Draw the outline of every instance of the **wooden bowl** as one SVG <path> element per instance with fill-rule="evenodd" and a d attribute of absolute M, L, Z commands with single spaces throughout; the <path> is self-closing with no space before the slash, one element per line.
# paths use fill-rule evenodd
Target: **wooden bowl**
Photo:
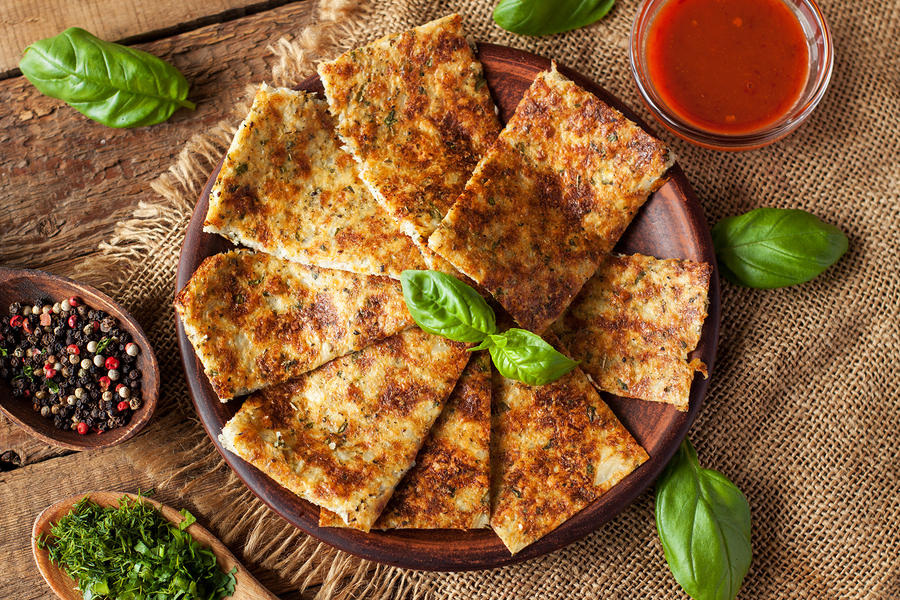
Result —
<path fill-rule="evenodd" d="M 300 498 L 224 448 L 217 438 L 223 427 L 241 406 L 242 399 L 221 403 L 209 383 L 181 323 L 176 321 L 178 340 L 190 392 L 203 425 L 224 459 L 254 494 L 288 522 L 315 537 L 342 550 L 370 560 L 404 568 L 437 571 L 462 571 L 492 568 L 528 560 L 559 549 L 595 531 L 621 511 L 651 485 L 682 442 L 699 411 L 710 380 L 695 376 L 691 389 L 689 411 L 682 413 L 670 405 L 600 394 L 620 420 L 652 458 L 577 515 L 513 557 L 492 530 L 393 530 L 364 533 L 352 529 L 318 527 L 319 508 Z M 615 251 L 709 262 L 715 269 L 710 282 L 708 314 L 699 344 L 690 357 L 700 358 L 713 373 L 720 320 L 720 293 L 718 272 L 708 224 L 698 201 L 682 169 L 676 163 L 668 173 L 668 182 L 651 196 L 615 247 Z M 550 68 L 550 60 L 524 51 L 496 45 L 478 43 L 479 54 L 487 84 L 498 107 L 501 121 L 506 124 L 537 73 Z M 209 204 L 209 193 L 221 166 L 221 160 L 201 194 L 186 233 L 178 266 L 176 288 L 182 289 L 205 258 L 234 247 L 223 237 L 203 232 L 203 223 Z M 624 104 L 584 76 L 560 64 L 559 71 L 618 110 L 652 134 L 652 130 Z M 324 88 L 316 75 L 299 84 L 298 89 L 321 94 Z"/>
<path fill-rule="evenodd" d="M 13 397 L 11 387 L 6 380 L 0 379 L 0 410 L 29 434 L 48 444 L 76 451 L 110 447 L 129 439 L 141 430 L 150 421 L 158 402 L 160 382 L 159 367 L 151 346 L 142 328 L 124 309 L 103 293 L 91 287 L 58 275 L 36 270 L 0 267 L 0 309 L 5 314 L 10 304 L 14 302 L 24 303 L 50 300 L 57 302 L 75 295 L 91 308 L 104 311 L 116 318 L 122 328 L 130 334 L 141 350 L 137 358 L 137 366 L 142 372 L 142 407 L 132 415 L 127 425 L 100 434 L 89 432 L 83 435 L 71 430 L 63 431 L 56 428 L 51 419 L 45 418 L 35 411 L 30 400 Z"/>
<path fill-rule="evenodd" d="M 148 498 L 120 492 L 92 491 L 67 497 L 55 503 L 46 509 L 37 517 L 32 530 L 32 549 L 35 560 L 42 575 L 52 590 L 63 600 L 82 600 L 83 596 L 76 586 L 76 582 L 62 569 L 50 560 L 49 551 L 39 546 L 38 539 L 50 536 L 52 526 L 72 510 L 75 504 L 84 498 L 104 508 L 117 508 L 122 497 L 152 505 L 165 519 L 176 525 L 184 521 L 180 512 L 173 508 Z M 215 556 L 220 567 L 225 573 L 235 569 L 236 587 L 229 600 L 276 600 L 278 599 L 259 583 L 218 538 L 196 522 L 185 528 L 193 539 L 204 546 L 209 547 Z"/>

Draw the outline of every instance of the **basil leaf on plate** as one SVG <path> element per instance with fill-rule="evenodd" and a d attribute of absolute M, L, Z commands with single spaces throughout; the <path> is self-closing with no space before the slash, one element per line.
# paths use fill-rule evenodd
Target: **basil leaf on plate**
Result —
<path fill-rule="evenodd" d="M 580 363 L 567 357 L 556 350 L 539 336 L 529 331 L 514 328 L 496 336 L 489 336 L 485 341 L 495 366 L 500 374 L 506 378 L 521 381 L 530 385 L 542 385 L 555 381 L 575 368 Z"/>
<path fill-rule="evenodd" d="M 764 289 L 770 289 L 802 283 L 810 280 L 835 263 L 848 250 L 848 238 L 839 228 L 823 222 L 815 215 L 799 209 L 758 208 L 742 215 L 725 218 L 711 228 L 712 239 L 721 272 L 728 281 L 740 286 Z"/>
<path fill-rule="evenodd" d="M 62 100 L 89 118 L 108 126 L 118 128 L 150 125 L 166 121 L 180 106 L 194 110 L 195 104 L 186 100 L 189 87 L 187 80 L 175 67 L 148 53 L 102 40 L 82 29 L 72 27 L 55 36 L 37 41 L 26 48 L 19 65 L 24 76 L 43 94 Z"/>
<path fill-rule="evenodd" d="M 501 0 L 493 12 L 493 19 L 501 27 L 514 33 L 532 36 L 540 36 L 558 33 L 587 26 L 605 16 L 614 4 L 614 0 Z"/>
<path fill-rule="evenodd" d="M 489 334 L 494 334 L 497 330 L 493 311 L 482 297 L 472 288 L 452 276 L 436 271 L 426 271 L 406 270 L 401 273 L 401 283 L 406 306 L 418 326 L 427 332 L 460 342 L 479 343 Z"/>
<path fill-rule="evenodd" d="M 751 537 L 751 518 L 749 505 L 743 493 L 721 473 L 700 467 L 696 452 L 689 440 L 685 440 L 657 480 L 655 513 L 658 532 L 669 567 L 679 585 L 695 600 L 732 600 L 737 595 L 752 560 Z"/>

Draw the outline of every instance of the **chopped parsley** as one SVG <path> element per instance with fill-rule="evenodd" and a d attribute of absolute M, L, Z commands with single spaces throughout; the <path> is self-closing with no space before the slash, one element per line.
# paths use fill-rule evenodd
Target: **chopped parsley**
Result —
<path fill-rule="evenodd" d="M 393 125 L 399 122 L 395 115 L 395 108 L 392 107 L 391 111 L 387 116 L 384 121 L 385 125 L 392 129 Z"/>
<path fill-rule="evenodd" d="M 103 508 L 86 498 L 77 503 L 70 512 L 51 527 L 51 537 L 38 539 L 40 547 L 48 549 L 51 560 L 76 580 L 85 600 L 116 598 L 120 600 L 154 599 L 192 599 L 213 600 L 232 595 L 236 584 L 235 569 L 228 573 L 221 571 L 211 550 L 195 541 L 185 529 L 197 520 L 186 510 L 181 511 L 184 520 L 176 526 L 167 521 L 152 505 L 123 497 L 118 508 Z"/>

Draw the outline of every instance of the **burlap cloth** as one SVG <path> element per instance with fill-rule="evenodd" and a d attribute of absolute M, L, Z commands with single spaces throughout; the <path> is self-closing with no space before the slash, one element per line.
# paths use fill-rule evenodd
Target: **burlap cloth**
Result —
<path fill-rule="evenodd" d="M 699 197 L 709 223 L 761 206 L 804 208 L 841 227 L 850 236 L 850 249 L 837 265 L 808 284 L 774 291 L 743 290 L 723 282 L 721 337 L 708 395 L 690 435 L 705 466 L 722 471 L 744 491 L 752 509 L 753 562 L 739 598 L 900 598 L 900 490 L 897 461 L 900 444 L 900 390 L 898 238 L 900 234 L 900 84 L 900 3 L 878 0 L 839 4 L 825 0 L 822 7 L 834 35 L 836 56 L 832 86 L 811 119 L 787 139 L 755 152 L 731 154 L 698 149 L 664 133 Z M 189 143 L 178 161 L 154 186 L 159 197 L 143 206 L 105 247 L 108 258 L 130 275 L 105 287 L 138 315 L 151 337 L 166 377 L 162 407 L 143 443 L 128 445 L 137 463 L 184 495 L 190 493 L 216 531 L 260 568 L 272 570 L 319 597 L 400 598 L 686 598 L 667 569 L 655 529 L 652 489 L 591 536 L 551 555 L 507 568 L 462 574 L 412 572 L 366 563 L 322 545 L 288 525 L 253 497 L 224 464 L 195 418 L 178 355 L 171 303 L 178 255 L 189 215 L 214 162 L 221 156 L 239 120 L 240 108 L 229 124 Z M 310 73 L 312 62 L 388 33 L 410 28 L 451 12 L 460 12 L 476 40 L 505 44 L 551 57 L 589 76 L 652 122 L 637 97 L 628 68 L 627 39 L 638 0 L 619 0 L 606 18 L 589 28 L 536 40 L 507 33 L 493 23 L 489 0 L 462 0 L 433 3 L 425 0 L 327 0 L 310 30 L 289 32 L 276 47 L 272 83 L 292 84 Z M 199 493 L 197 482 L 216 478 L 216 493 Z M 182 429 L 164 437 L 151 431 L 176 425 Z M 85 266 L 85 273 L 109 267 L 100 261 Z M 159 451 L 145 447 L 155 438 Z"/>

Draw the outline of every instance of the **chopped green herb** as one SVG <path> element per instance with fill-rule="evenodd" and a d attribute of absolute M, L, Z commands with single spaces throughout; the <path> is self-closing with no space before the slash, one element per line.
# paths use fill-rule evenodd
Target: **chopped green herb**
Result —
<path fill-rule="evenodd" d="M 23 375 L 19 375 L 13 378 L 13 381 L 23 378 L 27 377 L 31 381 L 33 382 L 33 367 L 29 365 L 25 365 L 23 369 Z"/>
<path fill-rule="evenodd" d="M 59 387 L 56 383 L 51 380 L 47 381 L 48 388 L 52 393 L 57 394 L 59 393 Z"/>
<path fill-rule="evenodd" d="M 593 422 L 596 418 L 596 407 L 594 406 L 588 406 L 587 410 L 589 421 L 589 422 Z"/>
<path fill-rule="evenodd" d="M 394 124 L 398 122 L 398 120 L 395 115 L 395 108 L 392 108 L 388 115 L 385 119 L 384 123 L 390 128 L 392 128 Z"/>
<path fill-rule="evenodd" d="M 99 354 L 109 346 L 112 342 L 112 338 L 108 338 L 104 337 L 97 345 L 96 353 Z"/>
<path fill-rule="evenodd" d="M 486 80 L 483 76 L 479 75 L 476 79 L 474 88 L 476 92 L 477 91 L 478 91 L 486 85 Z"/>
<path fill-rule="evenodd" d="M 235 169 L 235 175 L 239 176 L 242 175 L 247 172 L 248 168 L 249 168 L 247 163 L 240 163 Z"/>
<path fill-rule="evenodd" d="M 254 286 L 258 285 L 262 282 L 266 275 L 262 275 L 257 279 L 249 281 L 249 285 Z"/>
<path fill-rule="evenodd" d="M 103 508 L 85 498 L 78 502 L 69 513 L 51 528 L 51 537 L 38 540 L 39 547 L 48 549 L 51 560 L 76 580 L 85 600 L 113 597 L 122 600 L 145 598 L 198 599 L 212 600 L 232 595 L 236 584 L 235 569 L 228 574 L 221 570 L 212 551 L 195 541 L 185 529 L 196 520 L 187 510 L 180 511 L 185 520 L 174 527 L 150 504 L 122 497 L 117 508 Z"/>

